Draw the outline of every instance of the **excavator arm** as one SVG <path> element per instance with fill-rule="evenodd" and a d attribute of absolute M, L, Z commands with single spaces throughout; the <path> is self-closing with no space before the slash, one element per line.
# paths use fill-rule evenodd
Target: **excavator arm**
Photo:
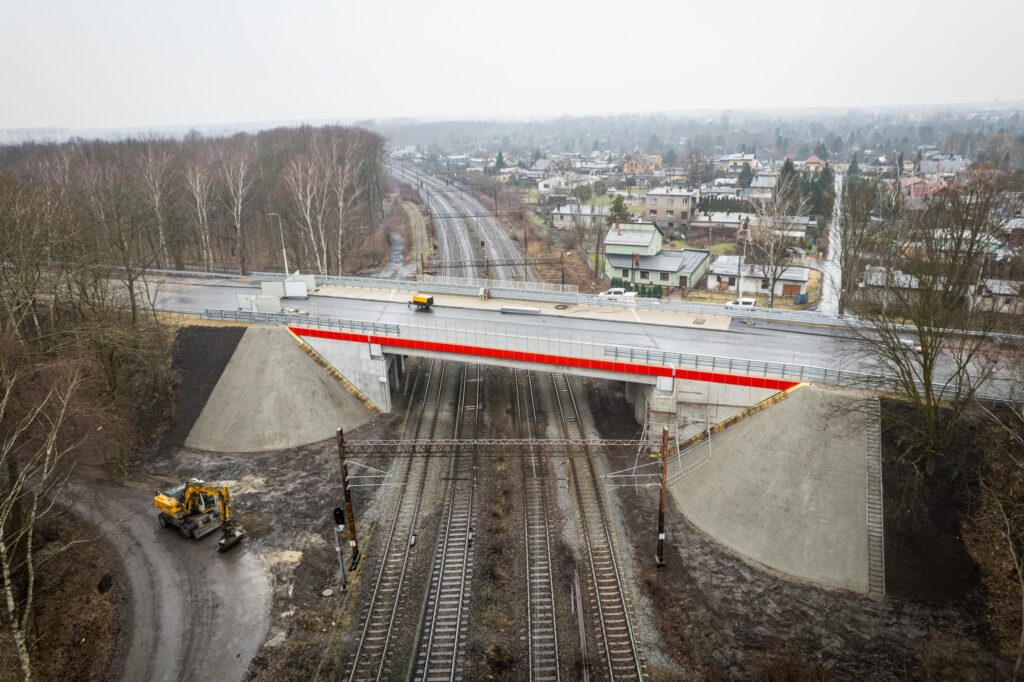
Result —
<path fill-rule="evenodd" d="M 197 503 L 200 496 L 216 497 L 220 508 L 221 520 L 221 525 L 227 525 L 230 520 L 230 493 L 227 486 L 215 487 L 189 483 L 185 490 L 183 505 L 186 509 L 191 510 Z"/>

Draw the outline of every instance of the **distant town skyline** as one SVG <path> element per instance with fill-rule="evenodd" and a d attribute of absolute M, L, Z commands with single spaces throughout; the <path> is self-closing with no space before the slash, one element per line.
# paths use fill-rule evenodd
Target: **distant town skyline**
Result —
<path fill-rule="evenodd" d="M 728 7 L 679 3 L 518 3 L 512 6 L 456 0 L 444 6 L 405 2 L 390 5 L 226 0 L 213 4 L 190 1 L 163 5 L 141 5 L 121 0 L 80 3 L 56 2 L 9 5 L 0 28 L 0 101 L 0 128 L 137 129 L 275 122 L 410 118 L 431 119 L 520 118 L 733 109 L 858 108 L 1024 101 L 1024 58 L 1016 46 L 1024 4 L 977 0 L 966 14 L 952 1 L 890 3 L 874 0 L 837 7 L 821 2 L 764 3 L 741 0 Z"/>

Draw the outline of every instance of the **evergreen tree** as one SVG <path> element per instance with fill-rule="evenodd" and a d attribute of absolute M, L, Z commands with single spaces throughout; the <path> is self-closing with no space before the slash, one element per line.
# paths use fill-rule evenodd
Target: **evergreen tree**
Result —
<path fill-rule="evenodd" d="M 853 156 L 850 164 L 848 170 L 848 175 L 852 176 L 856 176 L 860 175 L 860 169 L 858 163 L 858 156 L 856 151 Z"/>
<path fill-rule="evenodd" d="M 817 145 L 814 150 L 814 154 L 823 161 L 827 161 L 829 158 L 829 153 L 824 141 L 820 141 Z"/>
<path fill-rule="evenodd" d="M 748 188 L 751 186 L 754 176 L 750 166 L 748 163 L 744 163 L 743 167 L 738 179 L 738 185 L 742 188 Z"/>
<path fill-rule="evenodd" d="M 630 212 L 624 201 L 623 197 L 617 194 L 613 199 L 610 208 L 610 212 L 608 220 L 609 224 L 614 224 L 617 216 L 620 223 L 629 222 L 631 217 Z"/>
<path fill-rule="evenodd" d="M 502 151 L 500 149 L 495 160 L 494 169 L 496 173 L 500 173 L 505 166 L 505 164 Z"/>

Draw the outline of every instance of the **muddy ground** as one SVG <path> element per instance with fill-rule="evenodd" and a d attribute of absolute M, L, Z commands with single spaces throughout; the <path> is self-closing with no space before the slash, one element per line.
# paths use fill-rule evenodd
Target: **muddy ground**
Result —
<path fill-rule="evenodd" d="M 634 602 L 650 679 L 920 679 L 939 677 L 993 679 L 1007 676 L 1009 661 L 995 655 L 978 606 L 982 593 L 976 569 L 958 542 L 959 506 L 937 504 L 925 526 L 894 513 L 896 484 L 886 470 L 888 598 L 879 602 L 851 593 L 799 584 L 751 567 L 693 528 L 673 507 L 668 514 L 668 566 L 658 570 L 653 565 L 657 511 L 657 489 L 609 489 L 619 509 L 620 549 L 631 558 Z M 173 445 L 138 462 L 132 475 L 167 481 L 194 475 L 231 484 L 237 517 L 250 533 L 246 545 L 260 556 L 273 581 L 273 605 L 269 640 L 248 669 L 251 680 L 318 679 L 336 673 L 343 665 L 375 565 L 373 556 L 382 538 L 378 512 L 387 509 L 388 488 L 354 487 L 353 495 L 365 557 L 358 570 L 346 573 L 350 592 L 340 593 L 330 511 L 340 503 L 337 454 L 333 441 L 280 452 L 223 455 L 195 452 Z M 529 670 L 524 666 L 525 606 L 523 602 L 522 494 L 515 481 L 523 475 L 519 452 L 488 458 L 477 489 L 479 498 L 466 679 L 527 679 Z M 230 358 L 231 336 L 211 343 L 208 333 L 185 332 L 181 342 L 223 347 L 219 353 L 188 354 L 198 366 L 183 367 L 178 415 L 198 414 L 210 391 L 202 386 Z M 639 431 L 624 400 L 621 383 L 585 381 L 586 398 L 602 438 L 635 438 Z M 402 433 L 419 363 L 412 361 L 391 413 L 346 434 L 348 439 L 394 438 Z M 488 432 L 497 438 L 513 434 L 509 375 L 491 369 L 487 388 Z M 567 609 L 573 549 L 562 541 L 553 541 L 552 550 L 560 558 L 557 603 Z M 570 613 L 560 615 L 559 629 L 569 628 L 568 642 L 576 624 Z M 412 575 L 422 586 L 428 562 Z M 429 548 L 433 537 L 427 525 L 420 540 Z M 563 655 L 578 662 L 579 653 L 566 646 Z M 435 475 L 435 498 L 444 489 Z M 372 465 L 387 470 L 387 461 L 370 461 Z M 558 468 L 548 472 L 557 487 Z"/>
<path fill-rule="evenodd" d="M 35 640 L 30 648 L 34 679 L 42 682 L 107 680 L 117 678 L 125 639 L 128 592 L 114 554 L 95 527 L 61 510 L 57 510 L 45 519 L 38 533 L 37 557 L 51 555 L 38 571 L 35 583 L 37 611 L 28 632 Z M 0 680 L 21 680 L 20 668 L 8 627 L 5 621 L 0 632 Z M 70 543 L 77 543 L 60 552 L 49 554 Z"/>
<path fill-rule="evenodd" d="M 956 512 L 947 510 L 922 539 L 902 518 L 889 513 L 899 488 L 886 471 L 887 583 L 891 583 L 887 599 L 879 602 L 853 593 L 804 585 L 761 571 L 740 560 L 690 525 L 670 502 L 667 520 L 668 566 L 657 570 L 653 564 L 657 527 L 658 488 L 615 489 L 624 515 L 633 556 L 639 569 L 642 594 L 653 606 L 669 667 L 651 666 L 651 679 L 764 679 L 999 679 L 1008 677 L 1010 662 L 994 653 L 976 604 L 979 583 L 965 560 L 961 542 L 958 552 Z M 631 437 L 634 426 L 623 422 L 620 415 L 631 413 L 619 385 L 603 382 L 588 382 L 587 396 L 604 438 Z M 928 574 L 935 576 L 919 589 L 905 589 Z M 930 541 L 937 548 L 917 554 Z M 953 586 L 945 583 L 949 575 L 957 578 Z M 883 449 L 892 443 L 884 439 Z"/>

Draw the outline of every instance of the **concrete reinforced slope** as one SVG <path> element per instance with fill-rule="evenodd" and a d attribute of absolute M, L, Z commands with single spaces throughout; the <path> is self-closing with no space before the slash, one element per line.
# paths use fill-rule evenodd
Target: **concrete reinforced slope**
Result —
<path fill-rule="evenodd" d="M 346 392 L 327 372 L 302 351 L 285 328 L 260 326 L 247 329 L 185 442 L 186 447 L 217 452 L 256 452 L 287 449 L 332 438 L 340 425 L 347 431 L 366 423 L 372 416 L 355 397 Z"/>
<path fill-rule="evenodd" d="M 869 590 L 869 534 L 867 522 L 867 418 L 861 407 L 865 398 L 859 393 L 805 386 L 781 402 L 733 426 L 690 452 L 686 458 L 710 457 L 710 461 L 674 483 L 670 489 L 681 511 L 695 526 L 742 557 L 799 580 L 865 593 Z"/>

